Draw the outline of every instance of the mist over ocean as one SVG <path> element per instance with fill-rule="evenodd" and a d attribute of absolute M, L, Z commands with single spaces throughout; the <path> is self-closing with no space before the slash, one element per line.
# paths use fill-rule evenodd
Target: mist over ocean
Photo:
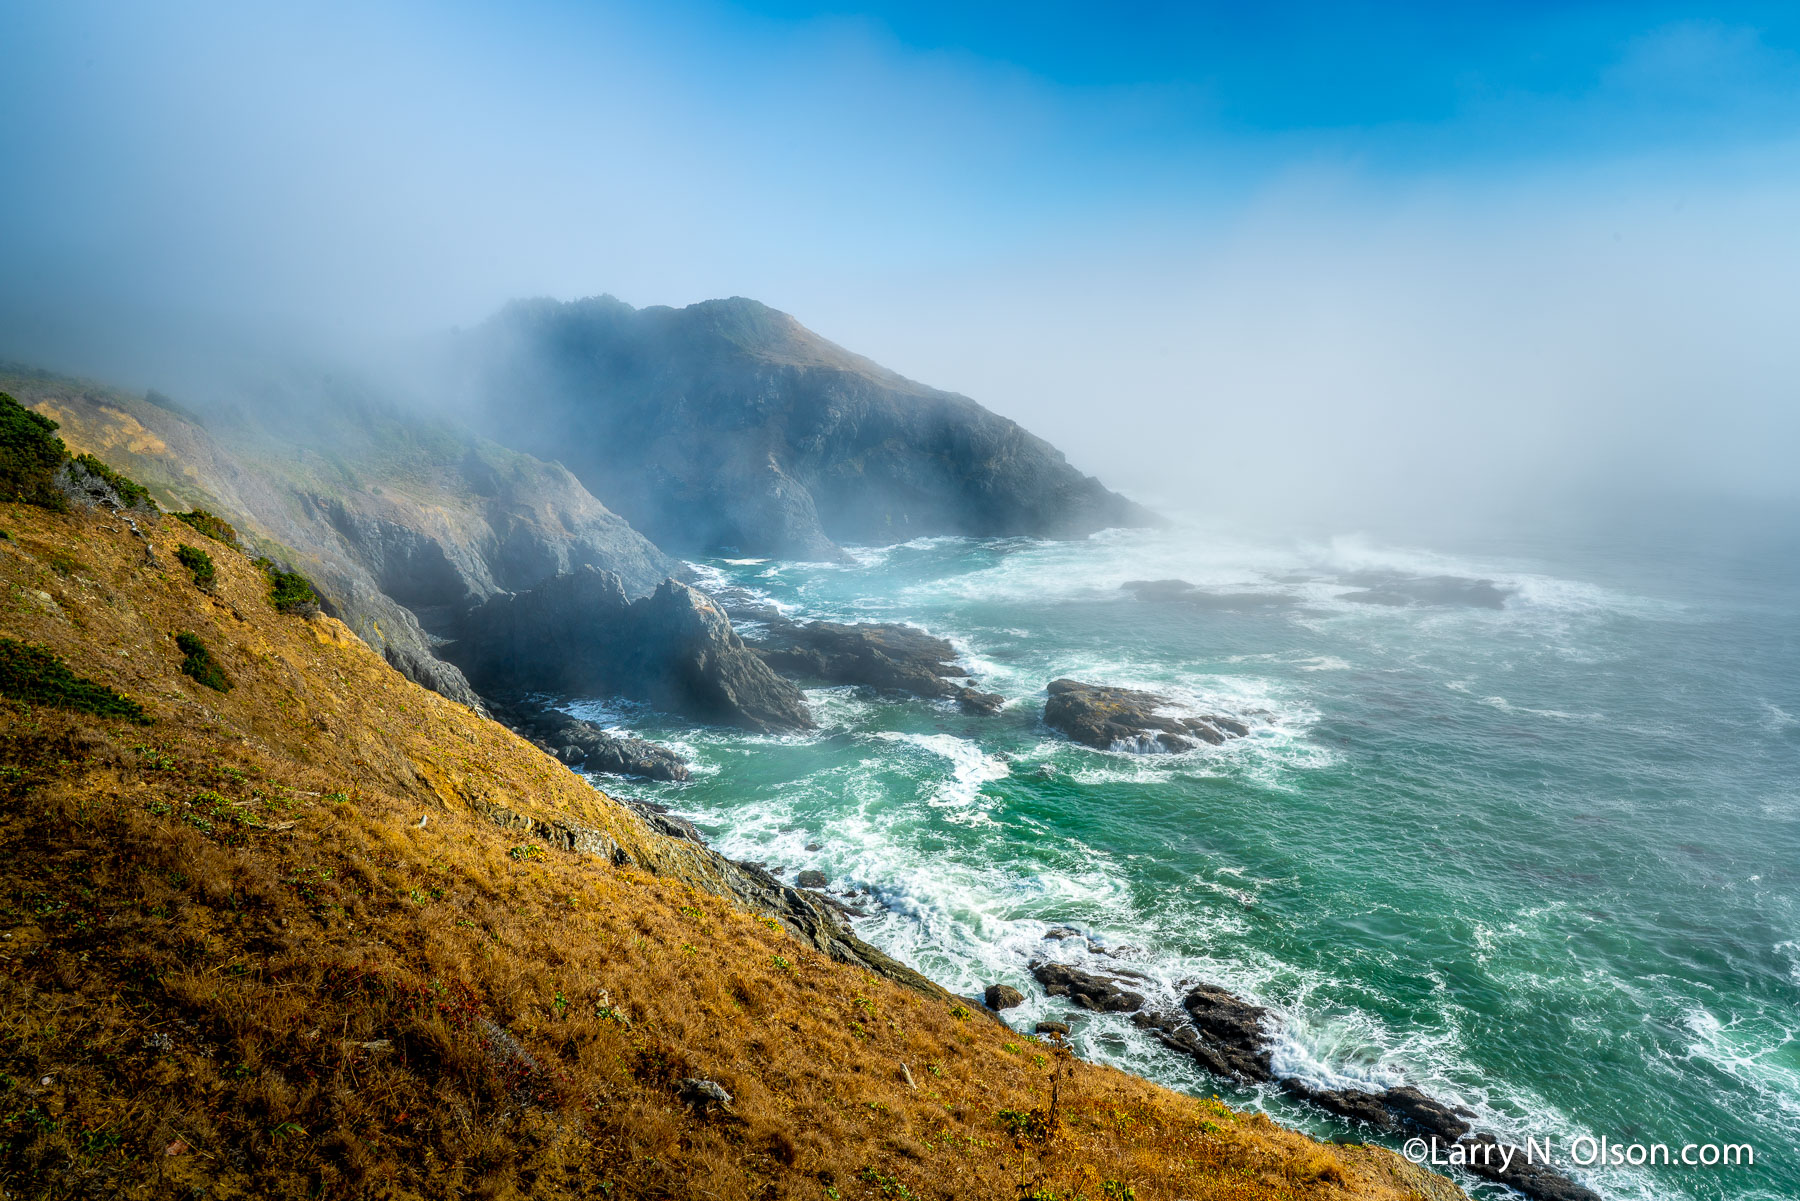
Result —
<path fill-rule="evenodd" d="M 1610 1199 L 1791 1199 L 1800 1186 L 1800 796 L 1800 573 L 1777 539 L 1743 551 L 1691 534 L 1596 545 L 1547 533 L 1484 552 L 1445 553 L 1358 537 L 1256 540 L 1223 528 L 1189 525 L 1068 542 L 934 538 L 855 552 L 847 565 L 714 558 L 695 564 L 707 583 L 751 588 L 795 617 L 911 622 L 954 640 L 978 685 L 1008 697 L 998 717 L 841 687 L 808 692 L 821 729 L 805 736 L 755 737 L 592 702 L 571 709 L 677 746 L 697 768 L 691 783 L 603 782 L 693 818 L 732 857 L 762 861 L 784 878 L 822 868 L 844 900 L 865 910 L 859 934 L 967 995 L 997 981 L 1019 986 L 1028 1000 L 1005 1017 L 1020 1030 L 1070 1010 L 1030 981 L 1033 957 L 1089 958 L 1082 939 L 1045 942 L 1048 927 L 1073 925 L 1110 964 L 1142 973 L 1152 1004 L 1176 1003 L 1182 981 L 1213 981 L 1279 1012 L 1278 1070 L 1338 1086 L 1412 1083 L 1478 1110 L 1481 1125 L 1515 1141 L 1607 1136 L 1611 1143 L 1752 1143 L 1755 1168 L 1604 1168 L 1577 1174 Z M 1043 686 L 1056 676 L 1154 689 L 1182 705 L 1244 717 L 1252 736 L 1176 756 L 1087 750 L 1042 725 Z M 1151 1041 L 1123 1015 L 1080 1014 L 1071 1039 L 1081 1052 L 1199 1095 L 1220 1095 L 1324 1136 L 1368 1137 L 1278 1094 L 1232 1088 Z M 1489 579 L 1506 594 L 1502 608 L 1370 604 L 1344 598 L 1381 576 Z M 1120 589 L 1127 581 L 1168 579 L 1199 586 L 1174 600 Z"/>

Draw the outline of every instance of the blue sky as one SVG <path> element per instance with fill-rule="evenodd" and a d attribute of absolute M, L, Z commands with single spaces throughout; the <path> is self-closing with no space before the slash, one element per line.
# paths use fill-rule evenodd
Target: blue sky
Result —
<path fill-rule="evenodd" d="M 1191 492 L 1192 462 L 1136 431 L 1178 431 L 1169 445 L 1226 446 L 1206 473 L 1212 501 L 1285 473 L 1340 496 L 1457 491 L 1493 504 L 1518 491 L 1630 484 L 1791 494 L 1785 447 L 1799 439 L 1794 286 L 1800 259 L 1800 12 L 1791 5 L 1545 4 L 1090 5 L 601 3 L 127 4 L 0 5 L 0 39 L 15 49 L 0 83 L 0 352 L 128 377 L 176 376 L 182 324 L 360 346 L 476 321 L 511 295 L 615 293 L 639 305 L 752 294 L 907 374 L 973 395 L 1069 446 L 1080 465 L 1170 496 Z M 1703 435 L 1670 433 L 1697 408 L 1710 414 Z"/>

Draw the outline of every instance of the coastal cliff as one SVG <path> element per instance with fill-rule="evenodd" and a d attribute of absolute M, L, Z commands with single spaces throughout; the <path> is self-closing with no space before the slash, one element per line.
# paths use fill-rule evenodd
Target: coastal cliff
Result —
<path fill-rule="evenodd" d="M 1179 1095 L 1009 1030 L 853 936 L 823 901 L 710 851 L 682 824 L 608 796 L 506 729 L 409 681 L 335 618 L 279 611 L 262 568 L 211 539 L 207 577 L 179 553 L 196 532 L 166 517 L 78 506 L 67 513 L 0 504 L 0 577 L 12 602 L 0 617 L 0 754 L 7 765 L 0 832 L 5 961 L 0 993 L 13 1033 L 0 1044 L 8 1098 L 0 1177 L 10 1195 L 213 1196 L 945 1197 L 1037 1195 L 1212 1199 L 1462 1197 L 1453 1185 L 1377 1147 L 1323 1144 L 1210 1101 Z"/>

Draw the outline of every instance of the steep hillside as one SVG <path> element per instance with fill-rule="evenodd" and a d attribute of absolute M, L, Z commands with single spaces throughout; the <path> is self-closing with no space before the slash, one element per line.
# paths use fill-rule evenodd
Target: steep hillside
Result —
<path fill-rule="evenodd" d="M 1071 467 L 1053 446 L 969 399 L 920 385 L 822 339 L 785 314 L 743 298 L 638 310 L 608 296 L 565 304 L 539 300 L 511 305 L 464 343 L 461 369 L 474 383 L 473 409 L 509 444 L 566 463 L 589 488 L 664 546 L 798 557 L 833 557 L 838 542 L 888 543 L 928 534 L 1080 536 L 1108 526 L 1149 524 L 1152 515 Z"/>
<path fill-rule="evenodd" d="M 476 699 L 458 669 L 438 657 L 433 642 L 452 615 L 499 592 L 526 589 L 556 574 L 591 565 L 615 573 L 631 595 L 646 595 L 679 567 L 584 489 L 564 468 L 504 448 L 446 423 L 417 416 L 347 386 L 316 378 L 264 383 L 244 404 L 200 416 L 152 393 L 143 397 L 43 372 L 0 372 L 0 389 L 61 424 L 61 435 L 74 450 L 94 452 L 143 482 L 170 508 L 202 507 L 227 517 L 246 535 L 317 581 L 340 617 L 409 677 L 467 704 Z"/>
<path fill-rule="evenodd" d="M 242 557 L 168 518 L 45 510 L 0 503 L 0 691 L 0 1184 L 8 1196 L 887 1198 L 1460 1198 L 1457 1189 L 1377 1148 L 1323 1145 L 1209 1101 L 1176 1095 L 1013 1032 L 848 937 L 820 906 L 607 797 L 503 728 L 405 679 L 334 618 L 277 613 L 265 575 Z M 209 591 L 191 551 L 198 542 L 215 568 Z"/>

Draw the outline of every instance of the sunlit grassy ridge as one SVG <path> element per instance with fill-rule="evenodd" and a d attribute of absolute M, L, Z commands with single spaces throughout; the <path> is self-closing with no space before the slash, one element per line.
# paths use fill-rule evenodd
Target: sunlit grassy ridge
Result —
<path fill-rule="evenodd" d="M 406 681 L 332 618 L 277 613 L 262 571 L 239 553 L 216 549 L 214 589 L 202 591 L 175 557 L 190 528 L 166 518 L 140 518 L 156 558 L 114 517 L 0 506 L 0 634 L 63 658 L 71 671 L 141 702 L 153 725 L 0 698 L 0 1182 L 9 1196 L 156 1196 L 840 1198 L 1457 1198 L 1455 1189 L 1377 1148 L 1331 1146 L 1103 1067 L 1070 1061 L 959 1003 L 826 960 L 770 922 L 707 890 L 701 851 L 652 833 L 627 810 L 504 729 Z M 557 849 L 486 818 L 492 807 L 605 832 L 651 872 Z M 223 694 L 186 677 L 174 632 L 193 632 L 236 685 Z M 735 1097 L 729 1112 L 697 1113 L 680 1099 L 684 1078 L 710 1078 Z"/>

